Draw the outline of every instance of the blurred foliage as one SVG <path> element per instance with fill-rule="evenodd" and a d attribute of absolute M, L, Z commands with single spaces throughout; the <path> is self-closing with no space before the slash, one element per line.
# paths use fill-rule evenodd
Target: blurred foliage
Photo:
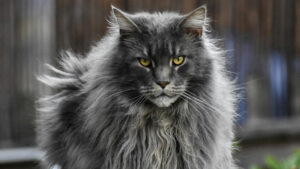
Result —
<path fill-rule="evenodd" d="M 251 169 L 300 169 L 300 150 L 299 150 L 294 153 L 294 154 L 284 161 L 280 161 L 274 157 L 270 155 L 267 156 L 265 160 L 265 167 L 252 166 Z"/>
<path fill-rule="evenodd" d="M 235 139 L 232 143 L 232 147 L 235 149 L 239 149 L 240 147 L 240 141 L 236 140 Z"/>

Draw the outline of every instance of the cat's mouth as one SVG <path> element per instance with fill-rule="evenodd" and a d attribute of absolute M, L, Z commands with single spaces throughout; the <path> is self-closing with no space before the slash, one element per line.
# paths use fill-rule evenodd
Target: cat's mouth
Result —
<path fill-rule="evenodd" d="M 148 100 L 158 107 L 165 108 L 170 106 L 174 103 L 175 103 L 178 98 L 180 97 L 181 93 L 183 93 L 185 88 L 183 87 L 169 87 L 169 89 L 168 86 L 164 89 L 160 88 L 160 87 L 149 89 L 142 89 L 140 90 L 141 92 L 147 99 Z"/>
<path fill-rule="evenodd" d="M 149 100 L 157 106 L 160 107 L 168 107 L 172 104 L 177 100 L 179 96 L 177 95 L 175 95 L 171 96 L 166 94 L 167 93 L 161 93 L 161 94 L 157 96 L 149 97 Z"/>

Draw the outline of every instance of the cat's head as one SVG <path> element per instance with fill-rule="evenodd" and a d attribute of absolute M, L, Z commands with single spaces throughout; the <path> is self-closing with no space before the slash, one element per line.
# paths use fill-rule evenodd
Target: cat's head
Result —
<path fill-rule="evenodd" d="M 197 88 L 199 83 L 205 82 L 206 76 L 210 70 L 210 60 L 205 49 L 204 38 L 206 19 L 206 7 L 202 6 L 185 15 L 181 15 L 177 13 L 146 13 L 128 14 L 112 6 L 112 15 L 113 21 L 118 30 L 118 35 L 119 43 L 118 48 L 119 52 L 114 61 L 117 68 L 116 76 L 121 77 L 120 82 L 126 84 L 125 87 L 136 89 L 137 93 L 148 101 L 159 107 L 168 107 L 177 101 L 185 92 L 194 92 Z"/>

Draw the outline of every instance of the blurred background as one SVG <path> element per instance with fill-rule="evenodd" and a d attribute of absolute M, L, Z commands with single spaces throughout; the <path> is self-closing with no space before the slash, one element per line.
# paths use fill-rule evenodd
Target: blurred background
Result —
<path fill-rule="evenodd" d="M 228 54 L 229 63 L 228 68 L 237 79 L 243 98 L 238 106 L 237 133 L 237 139 L 239 150 L 234 154 L 240 166 L 247 168 L 254 164 L 261 165 L 266 155 L 271 154 L 282 160 L 295 151 L 300 149 L 300 0 L 176 0 L 40 0 L 0 0 L 0 169 L 25 169 L 37 168 L 37 160 L 43 155 L 36 147 L 34 127 L 35 115 L 35 101 L 38 97 L 51 93 L 50 89 L 37 82 L 35 76 L 46 72 L 44 63 L 56 64 L 60 51 L 70 49 L 82 55 L 89 51 L 91 45 L 100 40 L 106 31 L 107 21 L 111 3 L 123 10 L 128 12 L 151 11 L 177 11 L 183 13 L 188 12 L 203 4 L 207 4 L 209 16 L 212 20 L 212 24 L 214 37 L 224 39 L 222 43 Z"/>

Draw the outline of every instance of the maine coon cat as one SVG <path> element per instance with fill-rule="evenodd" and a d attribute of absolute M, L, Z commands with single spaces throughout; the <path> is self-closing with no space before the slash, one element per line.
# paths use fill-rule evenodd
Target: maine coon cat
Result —
<path fill-rule="evenodd" d="M 233 83 L 226 74 L 224 52 L 218 48 L 208 34 L 208 19 L 206 15 L 206 7 L 202 6 L 187 14 L 183 15 L 174 12 L 128 14 L 112 6 L 112 11 L 108 33 L 85 57 L 78 56 L 70 52 L 65 52 L 59 68 L 50 67 L 57 76 L 44 76 L 39 79 L 56 90 L 57 94 L 41 99 L 39 105 L 38 133 L 40 146 L 45 152 L 46 167 L 59 166 L 63 169 L 236 169 L 232 155 L 233 123 L 235 115 L 235 106 L 236 100 Z"/>

